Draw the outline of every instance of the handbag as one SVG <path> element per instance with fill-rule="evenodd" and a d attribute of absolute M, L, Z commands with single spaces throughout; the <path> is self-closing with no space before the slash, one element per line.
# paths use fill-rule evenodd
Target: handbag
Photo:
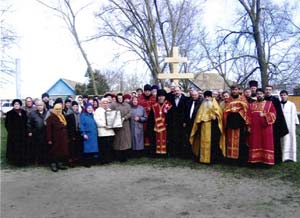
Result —
<path fill-rule="evenodd" d="M 116 128 L 121 128 L 123 127 L 122 122 L 121 112 L 118 110 L 112 110 L 108 111 L 105 111 L 106 127 L 111 129 Z"/>

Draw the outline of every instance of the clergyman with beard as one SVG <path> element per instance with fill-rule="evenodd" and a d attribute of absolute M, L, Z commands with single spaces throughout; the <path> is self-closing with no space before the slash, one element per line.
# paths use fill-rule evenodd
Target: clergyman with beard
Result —
<path fill-rule="evenodd" d="M 212 91 L 204 91 L 204 100 L 199 109 L 197 113 L 191 133 L 190 138 L 190 142 L 192 145 L 193 154 L 195 155 L 196 161 L 203 163 L 211 163 L 215 162 L 219 160 L 221 156 L 221 150 L 225 157 L 225 139 L 223 129 L 222 120 L 223 114 L 222 110 L 217 102 L 215 98 L 212 98 Z"/>
<path fill-rule="evenodd" d="M 239 90 L 238 86 L 234 85 L 231 88 L 231 95 L 224 109 L 223 118 L 224 123 L 223 124 L 225 128 L 226 134 L 226 157 L 230 159 L 227 160 L 238 160 L 239 164 L 245 164 L 248 159 L 248 148 L 246 144 L 247 131 L 250 121 L 248 109 L 249 107 L 247 102 L 244 96 L 239 95 Z"/>
<path fill-rule="evenodd" d="M 270 165 L 274 165 L 275 161 L 274 154 L 273 127 L 273 125 L 276 119 L 276 111 L 272 101 L 268 101 L 264 100 L 264 91 L 260 88 L 256 90 L 257 101 L 250 104 L 250 111 L 251 121 L 249 139 L 249 163 L 262 163 Z"/>

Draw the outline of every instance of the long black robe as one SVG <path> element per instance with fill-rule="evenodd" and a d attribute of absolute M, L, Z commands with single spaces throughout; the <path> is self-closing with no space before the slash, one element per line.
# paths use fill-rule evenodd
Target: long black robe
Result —
<path fill-rule="evenodd" d="M 171 108 L 170 112 L 171 118 L 170 123 L 168 126 L 169 131 L 168 132 L 168 136 L 170 143 L 168 152 L 170 156 L 177 157 L 187 157 L 188 154 L 190 150 L 190 146 L 186 144 L 185 135 L 185 129 L 183 126 L 185 116 L 186 106 L 187 97 L 186 97 L 182 94 L 179 101 L 178 105 L 176 107 L 175 98 L 171 99 L 172 108 Z"/>
<path fill-rule="evenodd" d="M 26 164 L 28 160 L 27 134 L 26 126 L 27 120 L 27 118 L 26 111 L 22 109 L 18 112 L 16 112 L 13 108 L 11 111 L 7 112 L 5 122 L 5 127 L 7 131 L 7 139 L 6 158 L 8 162 L 9 163 L 14 165 L 21 166 Z"/>
<path fill-rule="evenodd" d="M 79 128 L 79 118 L 76 126 L 76 120 L 75 116 L 77 116 L 73 113 L 71 113 L 66 116 L 67 126 L 68 133 L 69 145 L 70 158 L 72 162 L 78 161 L 82 158 L 83 150 L 83 141 Z"/>
<path fill-rule="evenodd" d="M 276 110 L 276 120 L 274 124 L 273 125 L 273 131 L 274 147 L 275 163 L 279 163 L 282 162 L 282 155 L 281 144 L 280 139 L 284 136 L 289 133 L 288 129 L 283 113 L 280 102 L 278 98 L 274 96 L 265 96 L 265 100 L 269 101 L 273 101 L 272 102 Z"/>

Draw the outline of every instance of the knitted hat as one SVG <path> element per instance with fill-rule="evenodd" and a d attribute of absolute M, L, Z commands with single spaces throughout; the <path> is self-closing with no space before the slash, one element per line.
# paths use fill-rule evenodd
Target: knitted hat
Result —
<path fill-rule="evenodd" d="M 71 105 L 74 106 L 74 105 L 78 105 L 78 102 L 76 101 L 72 101 Z"/>
<path fill-rule="evenodd" d="M 151 85 L 147 84 L 145 85 L 144 86 L 144 91 L 151 91 Z"/>
<path fill-rule="evenodd" d="M 157 92 L 157 97 L 160 96 L 165 96 L 166 98 L 167 94 L 166 91 L 163 89 L 159 89 Z"/>

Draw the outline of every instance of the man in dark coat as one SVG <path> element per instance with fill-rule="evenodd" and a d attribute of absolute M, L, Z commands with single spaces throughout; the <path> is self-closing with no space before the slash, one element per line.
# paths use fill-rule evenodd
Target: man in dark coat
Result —
<path fill-rule="evenodd" d="M 172 107 L 170 111 L 171 115 L 171 119 L 170 124 L 168 127 L 168 137 L 170 144 L 168 153 L 173 157 L 186 157 L 189 151 L 189 145 L 186 144 L 185 138 L 184 117 L 185 113 L 185 109 L 187 98 L 181 91 L 181 87 L 177 86 L 176 88 L 175 86 L 175 94 L 174 98 L 172 98 L 170 102 L 172 105 Z"/>
<path fill-rule="evenodd" d="M 80 131 L 80 120 L 79 105 L 76 101 L 72 101 L 71 105 L 72 105 L 69 111 L 69 113 L 66 117 L 67 122 L 67 126 L 69 142 L 69 149 L 70 153 L 69 164 L 72 168 L 74 166 L 77 161 L 77 163 L 81 160 L 83 149 L 82 151 L 83 146 L 82 144 L 83 142 L 82 137 Z"/>
<path fill-rule="evenodd" d="M 272 101 L 276 111 L 276 120 L 274 124 L 273 125 L 273 133 L 274 147 L 275 163 L 277 164 L 281 162 L 282 162 L 282 156 L 281 143 L 280 139 L 284 136 L 289 133 L 285 118 L 284 117 L 279 98 L 276 97 L 272 95 L 273 87 L 269 85 L 265 87 L 265 95 L 264 99 L 267 101 Z"/>
<path fill-rule="evenodd" d="M 31 139 L 32 145 L 32 153 L 29 155 L 31 156 L 33 161 L 37 163 L 43 164 L 47 163 L 48 151 L 48 147 L 46 139 L 46 132 L 45 119 L 47 112 L 45 108 L 44 107 L 44 103 L 40 100 L 39 99 L 36 103 L 36 110 L 32 111 L 29 116 L 28 118 L 27 127 L 28 131 L 28 135 Z"/>
<path fill-rule="evenodd" d="M 50 105 L 49 98 L 49 94 L 47 93 L 43 93 L 41 97 L 43 102 L 44 102 L 45 106 L 46 111 L 47 110 L 49 110 L 53 107 Z"/>
<path fill-rule="evenodd" d="M 190 135 L 197 112 L 201 104 L 203 99 L 202 98 L 201 99 L 197 90 L 192 90 L 190 93 L 190 98 L 187 102 L 185 109 L 184 118 L 184 126 L 186 129 L 186 144 L 189 145 L 189 139 Z M 190 153 L 191 155 L 191 150 Z"/>
<path fill-rule="evenodd" d="M 173 81 L 170 86 L 170 91 L 171 92 L 167 93 L 167 99 L 170 103 L 175 97 L 175 91 L 176 85 Z"/>
<path fill-rule="evenodd" d="M 14 99 L 12 102 L 13 109 L 7 112 L 5 122 L 5 127 L 7 131 L 7 139 L 6 158 L 8 162 L 14 165 L 21 166 L 27 164 L 28 155 L 27 146 L 27 133 L 26 129 L 27 117 L 25 110 L 21 109 L 22 103 L 20 99 Z"/>

